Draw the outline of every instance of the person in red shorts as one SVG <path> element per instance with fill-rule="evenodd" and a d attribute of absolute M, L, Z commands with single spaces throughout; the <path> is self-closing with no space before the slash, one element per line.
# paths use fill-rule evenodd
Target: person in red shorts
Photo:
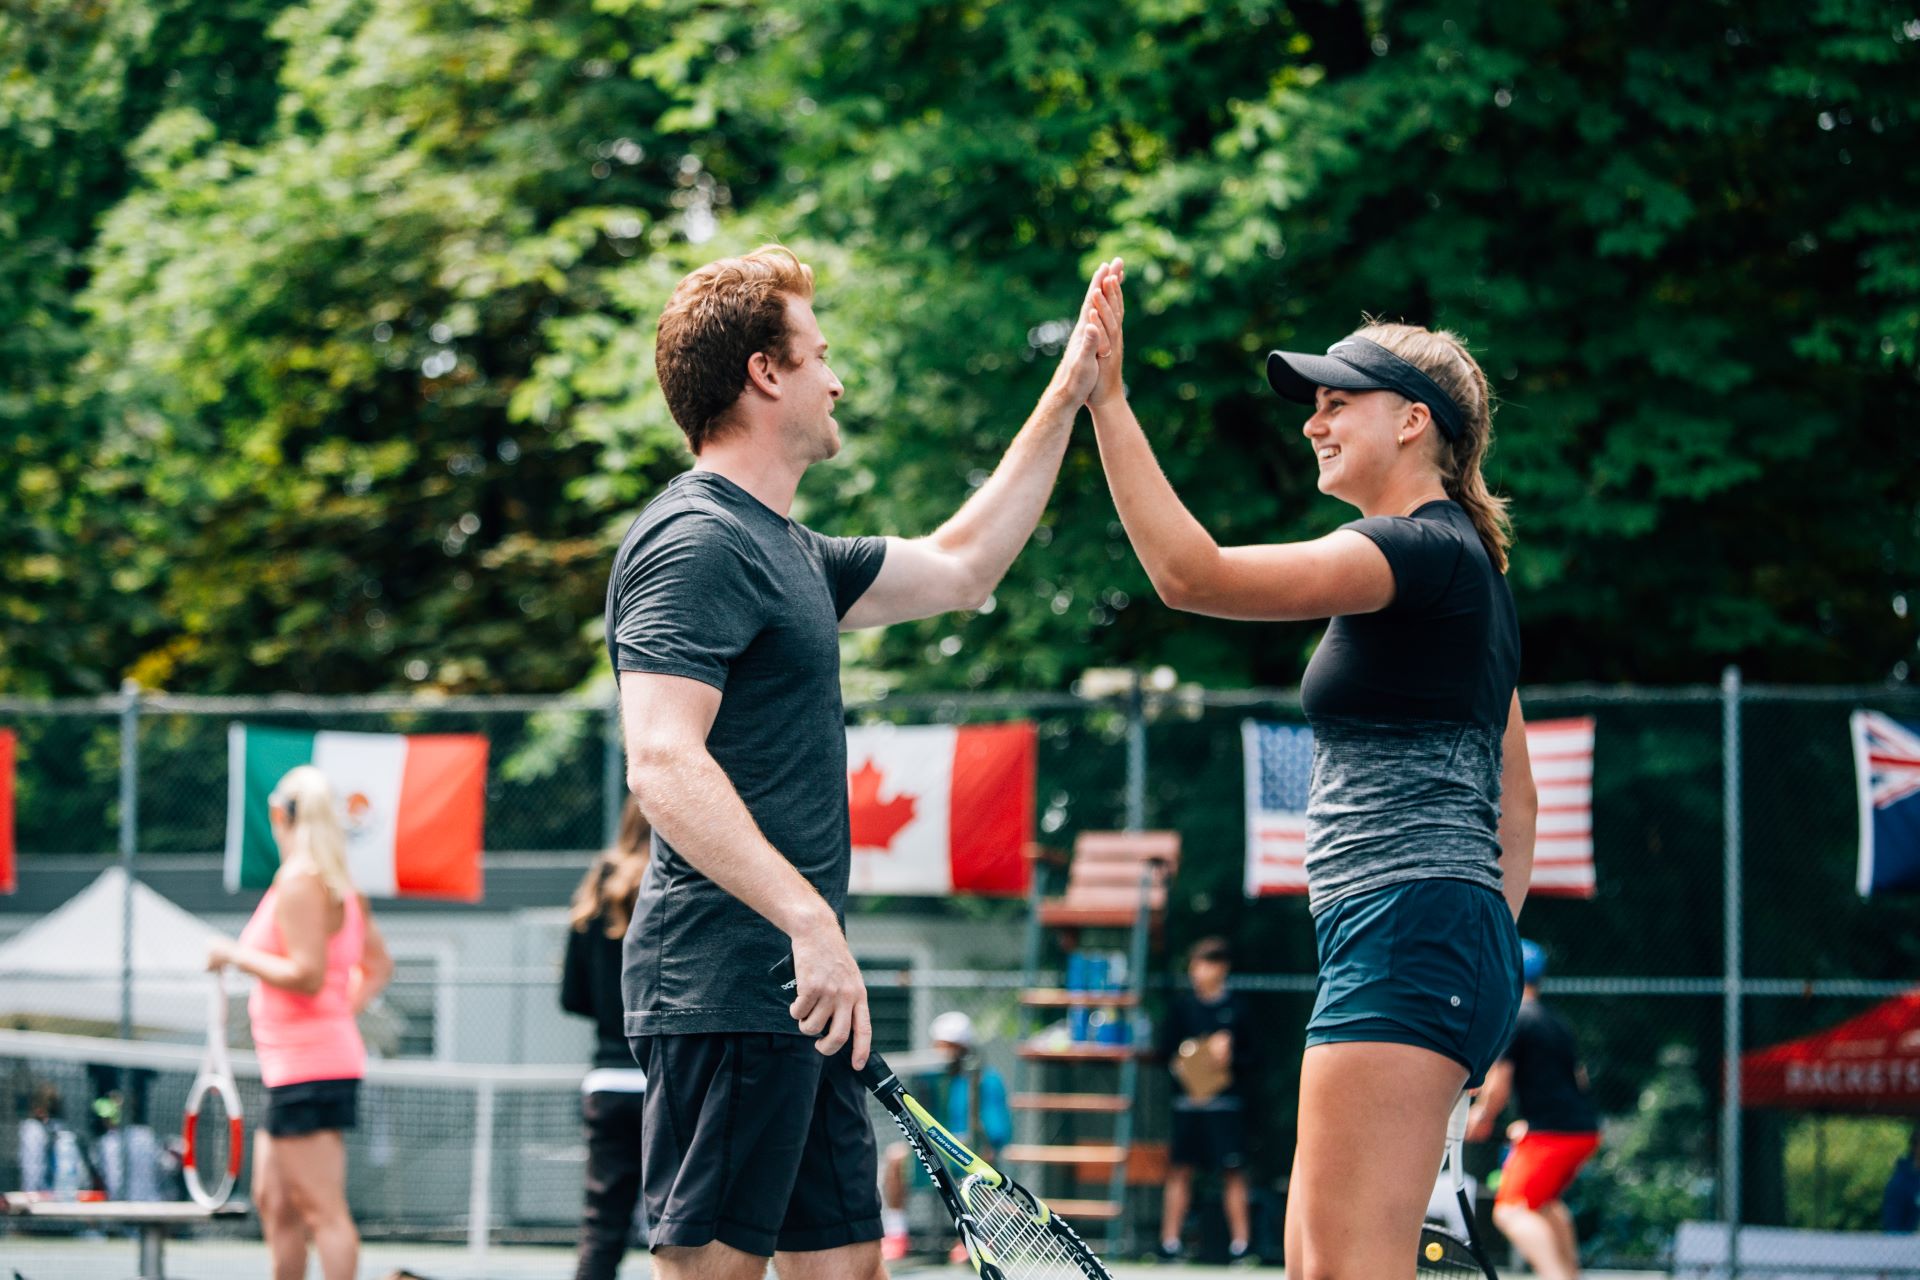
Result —
<path fill-rule="evenodd" d="M 1522 940 L 1523 997 L 1512 1040 L 1500 1061 L 1489 1072 L 1470 1116 L 1467 1138 L 1479 1142 L 1489 1137 L 1510 1096 L 1514 1098 L 1521 1116 L 1507 1131 L 1514 1144 L 1503 1166 L 1493 1211 L 1494 1221 L 1541 1280 L 1572 1280 L 1580 1275 L 1577 1238 L 1571 1213 L 1561 1197 L 1600 1143 L 1598 1115 L 1589 1095 L 1587 1075 L 1568 1024 L 1541 1001 L 1538 987 L 1546 971 L 1546 953 L 1535 941 Z"/>

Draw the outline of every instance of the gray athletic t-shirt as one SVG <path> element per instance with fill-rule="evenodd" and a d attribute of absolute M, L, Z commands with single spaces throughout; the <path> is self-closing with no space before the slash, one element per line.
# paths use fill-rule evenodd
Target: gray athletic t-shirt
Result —
<path fill-rule="evenodd" d="M 1370 517 L 1345 524 L 1378 545 L 1394 573 L 1395 598 L 1383 611 L 1333 618 L 1303 677 L 1300 700 L 1314 732 L 1314 760 L 1308 798 L 1306 870 L 1313 914 L 1343 898 L 1419 878 L 1456 878 L 1501 891 L 1498 838 L 1503 736 L 1520 665 L 1518 620 L 1506 579 L 1494 565 L 1464 509 L 1452 501 L 1434 501 L 1405 517 Z"/>
<path fill-rule="evenodd" d="M 838 913 L 847 895 L 851 858 L 844 718 L 839 685 L 838 621 L 874 581 L 885 555 L 884 539 L 826 537 L 778 514 L 733 483 L 711 472 L 691 471 L 678 477 L 638 517 L 619 549 L 608 588 L 606 629 L 613 666 L 619 672 L 660 673 L 700 680 L 723 692 L 706 745 L 772 846 L 786 856 Z M 627 1035 L 745 1032 L 799 1033 L 769 971 L 788 950 L 788 940 L 775 926 L 696 870 L 657 833 L 624 946 L 622 980 Z"/>

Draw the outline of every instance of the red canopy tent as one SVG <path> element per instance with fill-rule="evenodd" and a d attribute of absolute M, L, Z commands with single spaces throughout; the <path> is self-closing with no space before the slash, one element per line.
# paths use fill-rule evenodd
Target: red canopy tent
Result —
<path fill-rule="evenodd" d="M 1741 1098 L 1745 1107 L 1891 1114 L 1920 1113 L 1920 992 L 1919 988 L 1890 999 L 1827 1030 L 1744 1055 L 1741 1062 Z"/>

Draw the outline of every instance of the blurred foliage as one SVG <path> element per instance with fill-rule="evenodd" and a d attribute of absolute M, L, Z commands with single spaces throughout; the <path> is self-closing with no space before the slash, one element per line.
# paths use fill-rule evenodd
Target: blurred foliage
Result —
<path fill-rule="evenodd" d="M 1786 1208 L 1788 1225 L 1819 1230 L 1880 1231 L 1883 1195 L 1896 1161 L 1908 1152 L 1913 1131 L 1910 1121 L 1885 1117 L 1811 1115 L 1792 1118 L 1785 1143 Z"/>
<path fill-rule="evenodd" d="M 0 8 L 0 587 L 0 688 L 69 692 L 140 681 L 192 690 L 571 689 L 600 665 L 597 616 L 607 563 L 624 523 L 686 458 L 652 383 L 650 326 L 675 278 L 702 260 L 778 237 L 818 268 L 821 311 L 846 383 L 847 458 L 808 479 L 799 513 L 831 531 L 925 533 L 979 483 L 1041 389 L 1088 266 L 1115 251 L 1130 259 L 1132 392 L 1171 478 L 1223 542 L 1311 536 L 1350 514 L 1316 495 L 1298 414 L 1264 390 L 1259 357 L 1268 346 L 1325 347 L 1370 312 L 1458 328 L 1483 357 L 1502 404 L 1492 476 L 1515 499 L 1526 680 L 1700 680 L 1736 660 L 1757 680 L 1905 680 L 1915 657 L 1920 459 L 1906 426 L 1920 407 L 1920 177 L 1911 165 L 1920 23 L 1885 1 L 1560 5 L 1156 0 L 1067 0 L 1042 8 L 973 2 L 669 0 L 240 3 L 102 0 Z M 1319 630 L 1197 621 L 1157 607 L 1116 523 L 1085 431 L 1040 534 L 985 610 L 854 639 L 848 652 L 884 686 L 1056 687 L 1094 664 L 1170 662 L 1186 680 L 1291 684 Z"/>
<path fill-rule="evenodd" d="M 1710 1102 L 1697 1077 L 1697 1056 L 1692 1047 L 1674 1044 L 1659 1050 L 1657 1071 L 1644 1088 L 1633 1112 L 1606 1121 L 1600 1149 L 1569 1193 L 1568 1203 L 1575 1215 L 1584 1255 L 1614 1261 L 1664 1262 L 1671 1249 L 1673 1231 L 1680 1223 L 1712 1216 L 1714 1154 L 1711 1145 L 1714 1126 Z"/>

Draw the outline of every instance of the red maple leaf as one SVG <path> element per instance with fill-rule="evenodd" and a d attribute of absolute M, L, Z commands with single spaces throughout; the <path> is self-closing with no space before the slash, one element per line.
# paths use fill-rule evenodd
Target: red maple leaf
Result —
<path fill-rule="evenodd" d="M 850 775 L 850 809 L 851 843 L 854 847 L 887 850 L 898 833 L 913 821 L 916 808 L 914 797 L 899 794 L 883 803 L 879 798 L 884 776 L 869 758 L 861 768 Z"/>

